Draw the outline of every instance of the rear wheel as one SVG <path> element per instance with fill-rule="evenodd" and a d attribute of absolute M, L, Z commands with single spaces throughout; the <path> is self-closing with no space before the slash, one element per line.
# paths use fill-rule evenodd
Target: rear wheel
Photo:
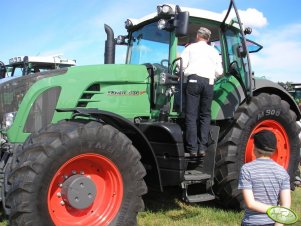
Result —
<path fill-rule="evenodd" d="M 113 127 L 95 122 L 83 123 L 75 121 L 62 121 L 57 124 L 51 125 L 39 134 L 31 135 L 24 144 L 21 151 L 17 152 L 16 163 L 9 174 L 8 179 L 9 189 L 6 196 L 6 204 L 10 211 L 10 225 L 55 225 L 59 226 L 88 225 L 137 225 L 136 217 L 138 212 L 144 208 L 142 196 L 147 190 L 143 178 L 146 172 L 140 161 L 140 154 L 133 146 L 128 138 Z"/>
<path fill-rule="evenodd" d="M 241 192 L 237 189 L 240 170 L 241 166 L 245 163 L 254 160 L 255 156 L 253 150 L 254 145 L 252 135 L 264 129 L 270 130 L 276 135 L 277 141 L 277 149 L 271 158 L 285 168 L 288 172 L 291 178 L 291 184 L 293 185 L 296 170 L 298 169 L 300 147 L 300 143 L 298 136 L 300 129 L 296 122 L 296 116 L 294 112 L 290 110 L 289 104 L 285 101 L 281 100 L 279 96 L 263 93 L 253 97 L 251 101 L 242 105 L 235 114 L 233 127 L 220 143 L 217 152 L 216 164 L 215 183 L 214 190 L 217 195 L 225 206 L 236 208 L 242 207 L 242 199 Z"/>

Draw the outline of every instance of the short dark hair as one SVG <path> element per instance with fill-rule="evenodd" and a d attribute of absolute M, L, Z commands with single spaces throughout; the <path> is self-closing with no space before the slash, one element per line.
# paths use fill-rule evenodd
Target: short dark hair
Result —
<path fill-rule="evenodd" d="M 204 38 L 204 39 L 209 40 L 211 35 L 211 31 L 208 29 L 204 27 L 200 27 L 197 32 L 197 34 Z"/>
<path fill-rule="evenodd" d="M 275 135 L 272 131 L 268 130 L 262 130 L 253 135 L 254 140 L 254 144 L 256 148 L 262 151 L 267 154 L 269 153 L 273 153 L 276 149 L 277 145 L 277 140 Z"/>

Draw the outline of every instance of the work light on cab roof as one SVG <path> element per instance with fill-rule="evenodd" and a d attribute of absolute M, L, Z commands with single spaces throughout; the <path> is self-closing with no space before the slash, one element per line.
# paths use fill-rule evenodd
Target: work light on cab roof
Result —
<path fill-rule="evenodd" d="M 163 5 L 161 6 L 157 6 L 157 10 L 158 16 L 167 17 L 167 18 L 170 17 L 170 16 L 175 14 L 171 6 L 167 5 Z"/>

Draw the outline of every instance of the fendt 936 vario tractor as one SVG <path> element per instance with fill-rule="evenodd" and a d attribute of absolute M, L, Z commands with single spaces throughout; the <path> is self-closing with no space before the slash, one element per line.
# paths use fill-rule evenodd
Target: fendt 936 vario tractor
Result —
<path fill-rule="evenodd" d="M 78 66 L 27 75 L 2 83 L 0 87 L 0 115 L 2 119 L 1 131 L 1 193 L 4 210 L 9 216 L 10 225 L 57 225 L 61 226 L 86 225 L 137 225 L 137 212 L 144 209 L 143 196 L 149 188 L 163 191 L 167 186 L 181 186 L 183 191 L 182 198 L 187 202 L 200 202 L 216 199 L 228 207 L 239 208 L 242 200 L 237 185 L 241 165 L 254 159 L 252 134 L 263 129 L 273 130 L 277 138 L 277 150 L 272 158 L 287 170 L 293 184 L 300 157 L 299 127 L 296 122 L 300 117 L 298 106 L 284 89 L 271 81 L 254 78 L 248 53 L 257 51 L 262 47 L 254 42 L 246 40 L 245 34 L 250 33 L 250 29 L 243 29 L 233 0 L 225 16 L 207 11 L 168 5 L 157 6 L 157 13 L 139 19 L 126 21 L 127 35 L 115 39 L 112 29 L 106 25 L 105 65 Z M 201 25 L 212 30 L 211 41 L 219 51 L 223 62 L 224 76 L 215 82 L 208 153 L 203 159 L 193 158 L 184 153 L 185 81 L 181 60 L 177 55 L 187 43 L 192 42 L 197 30 Z M 114 65 L 115 45 L 127 45 L 126 64 Z"/>

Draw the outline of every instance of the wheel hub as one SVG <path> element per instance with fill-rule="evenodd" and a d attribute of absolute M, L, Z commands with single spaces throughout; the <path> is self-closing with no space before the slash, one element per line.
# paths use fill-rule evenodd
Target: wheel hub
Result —
<path fill-rule="evenodd" d="M 88 208 L 94 201 L 96 196 L 96 186 L 94 182 L 89 178 L 83 175 L 74 175 L 70 177 L 63 183 L 62 188 L 62 197 L 64 201 L 72 207 L 76 209 L 80 209 L 80 210 Z"/>

